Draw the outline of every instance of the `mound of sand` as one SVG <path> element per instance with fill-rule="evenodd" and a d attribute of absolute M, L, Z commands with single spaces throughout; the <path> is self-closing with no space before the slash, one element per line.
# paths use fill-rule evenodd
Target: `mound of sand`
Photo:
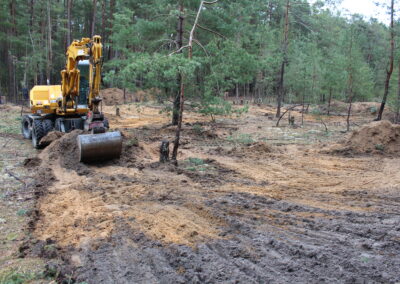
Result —
<path fill-rule="evenodd" d="M 51 131 L 44 137 L 40 140 L 40 145 L 43 147 L 45 147 L 49 145 L 53 142 L 57 140 L 62 137 L 65 133 L 57 131 Z"/>
<path fill-rule="evenodd" d="M 373 122 L 352 133 L 344 144 L 334 146 L 325 152 L 333 154 L 344 154 L 348 155 L 355 154 L 366 154 L 370 153 L 375 154 L 400 154 L 400 125 L 395 125 L 388 121 L 384 120 L 384 121 Z"/>
<path fill-rule="evenodd" d="M 107 88 L 109 89 L 104 89 L 100 91 L 100 95 L 105 105 L 110 106 L 122 104 L 126 102 L 133 102 L 137 99 L 136 98 L 134 94 L 127 91 L 125 93 L 125 100 L 124 97 L 124 92 L 122 89 L 114 88 Z"/>
<path fill-rule="evenodd" d="M 209 151 L 210 154 L 226 156 L 232 156 L 242 158 L 250 157 L 249 158 L 259 157 L 267 155 L 267 156 L 276 153 L 280 153 L 279 149 L 276 148 L 264 142 L 256 142 L 248 145 L 239 146 L 239 147 L 236 146 L 230 149 L 225 147 L 218 147 L 215 149 Z"/>
<path fill-rule="evenodd" d="M 119 105 L 125 103 L 139 102 L 143 102 L 146 100 L 155 100 L 158 95 L 160 94 L 160 90 L 154 88 L 145 91 L 143 90 L 138 90 L 134 93 L 132 93 L 127 90 L 125 92 L 125 99 L 124 96 L 124 92 L 122 89 L 114 88 L 107 88 L 109 89 L 104 89 L 100 91 L 100 95 L 102 98 L 105 105 L 110 106 Z"/>
<path fill-rule="evenodd" d="M 380 103 L 372 102 L 354 102 L 352 105 L 352 114 L 365 115 L 375 115 L 380 106 Z M 340 114 L 340 113 L 344 114 L 348 112 L 349 104 L 344 102 L 334 100 L 331 102 L 330 109 L 330 113 L 335 114 Z M 328 104 L 319 107 L 322 112 L 326 113 L 328 110 Z"/>

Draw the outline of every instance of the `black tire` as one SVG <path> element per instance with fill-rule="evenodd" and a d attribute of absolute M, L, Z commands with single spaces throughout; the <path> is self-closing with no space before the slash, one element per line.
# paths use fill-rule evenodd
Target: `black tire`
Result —
<path fill-rule="evenodd" d="M 32 132 L 31 121 L 29 117 L 30 116 L 24 115 L 21 124 L 21 130 L 22 134 L 25 139 L 31 139 L 32 137 Z"/>
<path fill-rule="evenodd" d="M 41 120 L 38 119 L 33 121 L 32 130 L 32 142 L 33 146 L 37 149 L 39 149 L 41 148 L 40 144 L 40 140 L 46 135 L 42 120 Z"/>
<path fill-rule="evenodd" d="M 54 129 L 54 126 L 52 120 L 48 119 L 46 119 L 42 121 L 43 127 L 46 135 L 48 135 L 46 134 Z"/>
<path fill-rule="evenodd" d="M 103 123 L 103 124 L 107 131 L 109 128 L 109 122 L 107 118 L 104 118 Z"/>
<path fill-rule="evenodd" d="M 63 132 L 61 128 L 62 123 L 62 119 L 61 118 L 57 118 L 55 122 L 55 127 L 54 125 L 55 131 Z"/>

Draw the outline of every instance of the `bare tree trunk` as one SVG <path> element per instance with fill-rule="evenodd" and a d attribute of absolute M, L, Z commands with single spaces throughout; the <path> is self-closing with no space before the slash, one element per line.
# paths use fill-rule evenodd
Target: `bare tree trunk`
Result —
<path fill-rule="evenodd" d="M 239 85 L 237 82 L 235 85 L 236 96 L 236 100 L 239 101 Z"/>
<path fill-rule="evenodd" d="M 347 131 L 351 130 L 350 129 L 350 119 L 352 107 L 353 97 L 353 71 L 352 60 L 353 40 L 353 33 L 351 32 L 350 48 L 349 52 L 350 56 L 350 64 L 348 69 L 349 75 L 348 86 L 349 94 L 348 98 L 349 104 L 348 112 L 346 121 L 347 123 Z"/>
<path fill-rule="evenodd" d="M 116 0 L 110 0 L 110 5 L 108 21 L 108 26 L 109 30 L 107 34 L 107 37 L 108 38 L 109 38 L 109 34 L 108 33 L 111 33 L 112 31 L 113 25 L 114 11 L 115 13 Z M 107 53 L 108 60 L 112 59 L 113 57 L 112 42 L 110 38 L 108 48 L 108 55 Z"/>
<path fill-rule="evenodd" d="M 46 73 L 47 80 L 47 84 L 50 85 L 51 72 L 52 64 L 52 35 L 51 16 L 51 12 L 50 10 L 51 4 L 50 0 L 48 0 L 47 3 L 47 14 L 48 32 L 48 36 L 47 34 L 48 40 L 48 53 Z"/>
<path fill-rule="evenodd" d="M 179 86 L 179 90 L 176 95 L 174 101 L 173 105 L 172 124 L 174 125 L 178 125 L 179 119 L 180 108 L 181 100 L 181 95 L 180 93 L 182 89 L 182 75 L 183 74 L 179 73 L 177 79 L 177 86 Z M 177 36 L 177 41 L 178 49 L 181 49 L 183 46 L 184 21 L 183 10 L 184 12 L 184 7 L 182 1 L 180 4 L 180 14 L 178 19 Z M 179 52 L 182 53 L 182 51 Z"/>
<path fill-rule="evenodd" d="M 329 92 L 328 107 L 327 114 L 329 117 L 330 113 L 331 104 L 332 94 L 332 87 L 331 86 Z"/>
<path fill-rule="evenodd" d="M 106 42 L 107 40 L 105 29 L 106 29 L 106 0 L 102 0 L 101 5 L 102 22 L 101 23 L 101 35 L 103 38 L 103 42 Z"/>
<path fill-rule="evenodd" d="M 68 47 L 71 43 L 71 14 L 72 4 L 72 0 L 67 0 L 67 38 L 66 47 Z"/>
<path fill-rule="evenodd" d="M 391 76 L 394 68 L 394 39 L 395 35 L 394 30 L 394 0 L 391 0 L 391 18 L 390 31 L 391 29 L 390 36 L 391 34 L 390 44 L 391 48 L 390 49 L 390 54 L 389 69 L 387 70 L 387 74 L 385 82 L 385 86 L 384 95 L 382 101 L 381 106 L 379 110 L 378 117 L 374 120 L 379 121 L 383 118 L 382 117 L 385 107 L 389 91 L 390 81 Z"/>
<path fill-rule="evenodd" d="M 350 131 L 350 121 L 352 106 L 353 98 L 352 89 L 351 87 L 349 101 L 349 105 L 347 117 L 346 121 L 347 125 L 347 131 Z"/>
<path fill-rule="evenodd" d="M 185 79 L 183 75 L 182 75 L 180 95 L 180 107 L 178 125 L 176 131 L 172 156 L 172 160 L 176 163 L 177 163 L 177 157 L 180 141 L 180 135 L 182 127 L 183 114 L 184 106 L 184 92 L 185 86 L 184 81 Z M 187 47 L 189 51 L 188 54 L 188 57 L 190 61 L 193 57 L 193 48 L 194 34 L 202 11 L 204 6 L 208 4 L 214 4 L 218 2 L 218 0 L 214 0 L 216 1 L 201 1 L 201 3 L 198 10 L 195 21 L 190 33 L 188 45 L 181 48 L 176 52 L 180 52 L 184 47 Z"/>
<path fill-rule="evenodd" d="M 16 14 L 15 0 L 11 0 L 9 3 L 9 11 L 11 16 L 11 20 L 12 22 L 10 26 L 7 31 L 8 40 L 7 49 L 7 55 L 8 77 L 8 99 L 9 101 L 16 100 L 16 96 L 15 73 L 16 72 L 15 67 L 15 57 L 12 52 L 13 48 L 12 43 L 10 37 L 14 37 L 16 35 L 16 31 L 15 12 Z"/>
<path fill-rule="evenodd" d="M 278 118 L 280 117 L 282 101 L 284 93 L 284 84 L 285 66 L 287 62 L 287 52 L 288 44 L 289 22 L 289 18 L 290 0 L 287 0 L 286 4 L 285 21 L 284 33 L 283 48 L 282 47 L 283 54 L 283 58 L 281 66 L 280 76 L 278 88 L 277 104 L 277 108 L 276 117 Z"/>
<path fill-rule="evenodd" d="M 97 5 L 97 0 L 93 0 L 93 8 L 92 12 L 91 29 L 91 36 L 92 38 L 95 34 L 96 17 Z"/>
<path fill-rule="evenodd" d="M 395 123 L 399 124 L 400 122 L 400 58 L 398 61 L 398 73 L 399 71 L 398 78 L 398 84 L 397 97 L 396 114 Z"/>

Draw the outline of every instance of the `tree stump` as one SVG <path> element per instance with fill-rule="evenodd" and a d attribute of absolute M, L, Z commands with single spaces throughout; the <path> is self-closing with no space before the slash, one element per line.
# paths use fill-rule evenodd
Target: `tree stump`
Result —
<path fill-rule="evenodd" d="M 295 124 L 295 117 L 294 116 L 290 116 L 289 121 L 289 125 L 294 126 Z"/>
<path fill-rule="evenodd" d="M 160 163 L 164 163 L 169 161 L 169 141 L 164 141 L 166 140 L 162 141 L 160 148 Z"/>

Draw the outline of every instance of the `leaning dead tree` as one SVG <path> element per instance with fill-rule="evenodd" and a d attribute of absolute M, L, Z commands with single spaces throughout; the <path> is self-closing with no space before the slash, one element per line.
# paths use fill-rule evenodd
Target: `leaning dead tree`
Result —
<path fill-rule="evenodd" d="M 189 40 L 187 45 L 181 47 L 174 52 L 170 54 L 170 56 L 174 54 L 182 52 L 184 49 L 188 49 L 188 57 L 190 61 L 193 57 L 193 43 L 199 44 L 197 40 L 194 37 L 195 32 L 199 21 L 200 15 L 206 5 L 210 5 L 214 4 L 218 2 L 218 0 L 213 1 L 203 1 L 201 2 L 192 28 L 190 32 Z M 184 100 L 185 82 L 185 78 L 183 74 L 181 74 L 180 97 L 179 116 L 174 143 L 172 154 L 172 159 L 176 164 L 178 151 L 180 140 L 180 136 L 182 127 L 182 123 L 184 107 Z"/>
<path fill-rule="evenodd" d="M 385 83 L 384 95 L 382 101 L 378 114 L 377 118 L 374 120 L 379 121 L 383 118 L 382 117 L 385 107 L 389 91 L 390 79 L 393 72 L 394 66 L 394 47 L 395 43 L 394 18 L 394 0 L 391 0 L 390 15 L 391 15 L 390 34 L 390 52 L 389 67 L 386 72 L 387 72 Z"/>

